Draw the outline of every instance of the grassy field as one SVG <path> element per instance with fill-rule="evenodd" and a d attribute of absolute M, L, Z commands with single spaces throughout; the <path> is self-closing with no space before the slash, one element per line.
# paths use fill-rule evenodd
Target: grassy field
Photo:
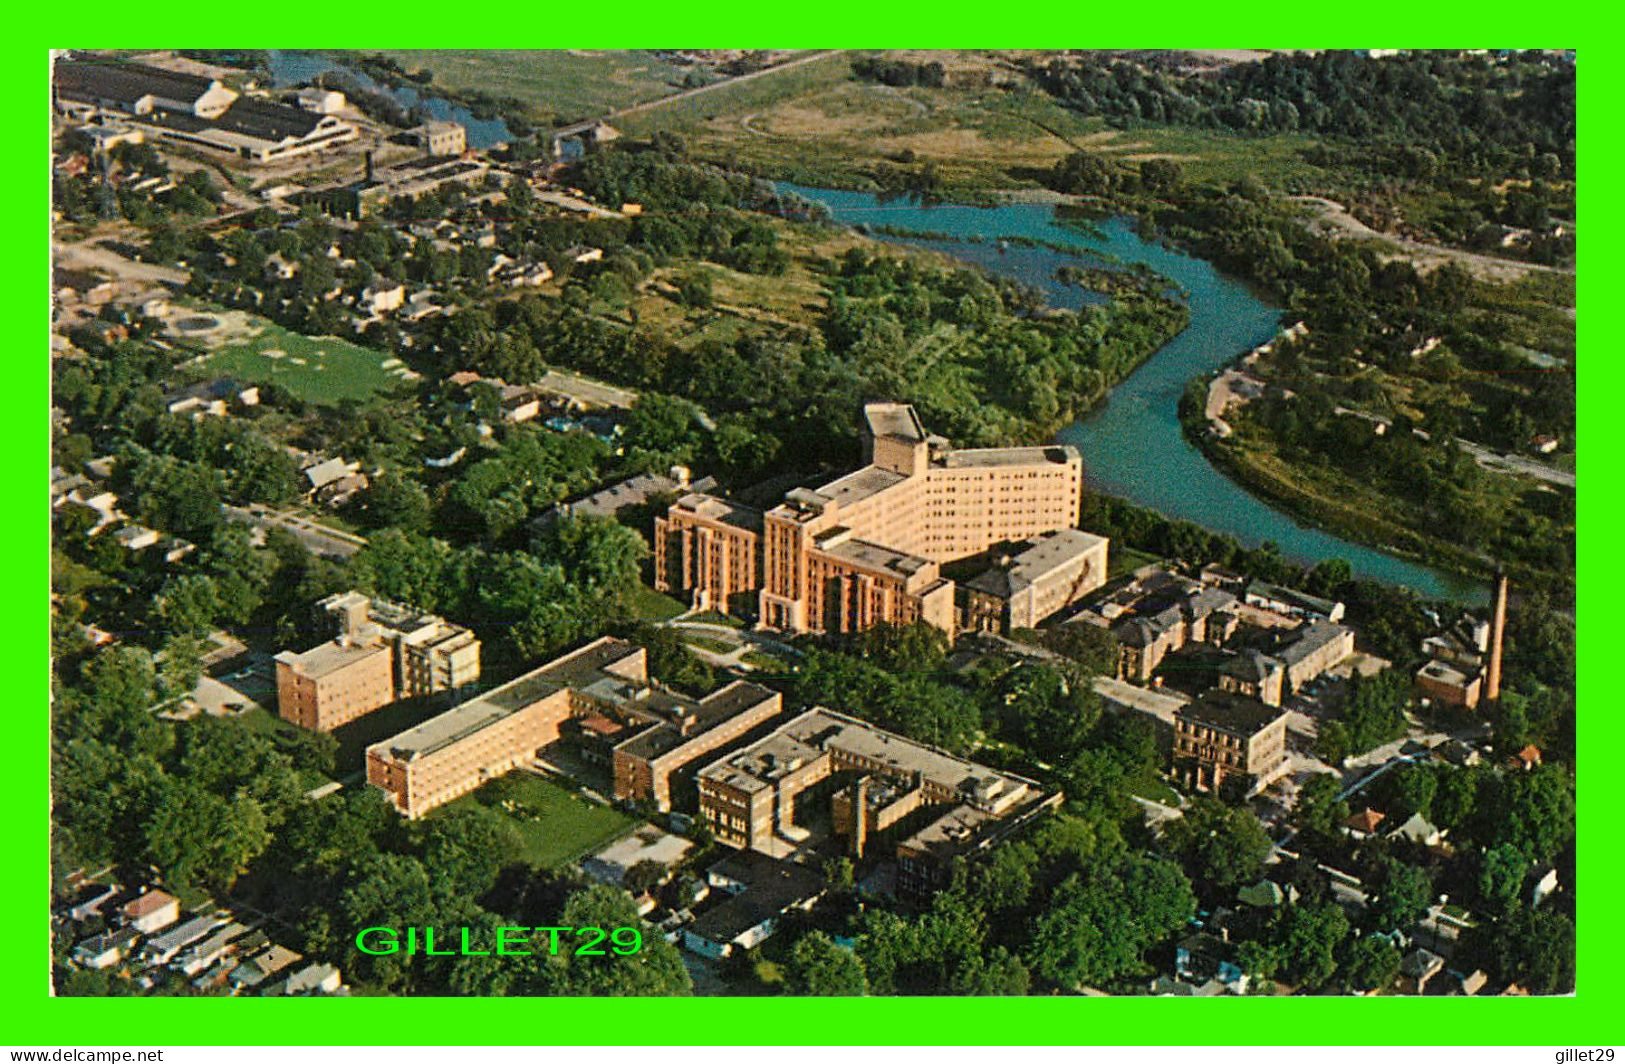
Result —
<path fill-rule="evenodd" d="M 636 619 L 657 622 L 671 619 L 685 612 L 686 608 L 679 600 L 654 590 L 640 582 L 631 602 L 632 613 Z"/>
<path fill-rule="evenodd" d="M 1073 151 L 1088 150 L 1133 164 L 1155 157 L 1175 159 L 1197 180 L 1235 180 L 1249 173 L 1273 184 L 1315 180 L 1324 174 L 1301 158 L 1308 139 L 1296 136 L 1243 137 L 1216 131 L 1164 128 L 1112 130 L 1101 119 L 1084 116 L 1027 84 L 1015 68 L 970 52 L 944 56 L 950 67 L 993 69 L 995 85 L 962 82 L 945 88 L 895 87 L 858 79 L 850 73 L 851 53 L 839 53 L 792 71 L 624 117 L 619 128 L 642 136 L 661 128 L 685 135 L 698 156 L 789 180 L 866 187 L 884 166 L 933 166 L 949 192 L 1038 187 L 1041 174 Z"/>
<path fill-rule="evenodd" d="M 723 654 L 729 653 L 737 649 L 737 645 L 726 642 L 720 639 L 684 631 L 682 635 L 685 643 L 714 653 Z"/>
<path fill-rule="evenodd" d="M 345 399 L 363 400 L 403 385 L 403 378 L 383 363 L 390 360 L 390 355 L 333 337 L 310 338 L 267 322 L 256 335 L 221 347 L 200 364 L 212 376 L 229 375 L 247 383 L 279 385 L 306 402 L 332 404 Z"/>
<path fill-rule="evenodd" d="M 528 116 L 539 122 L 575 121 L 678 92 L 687 68 L 643 52 L 568 50 L 492 50 L 452 52 L 432 51 L 382 51 L 408 71 L 429 70 L 433 75 L 430 91 L 439 86 L 460 93 L 480 91 L 492 96 L 516 98 L 527 103 Z"/>
<path fill-rule="evenodd" d="M 518 858 L 540 869 L 552 869 L 576 861 L 632 829 L 639 822 L 611 808 L 574 795 L 560 785 L 523 771 L 515 771 L 442 808 L 450 811 L 474 802 L 506 814 L 519 830 L 522 840 Z"/>
<path fill-rule="evenodd" d="M 1159 560 L 1156 555 L 1124 546 L 1113 544 L 1110 548 L 1108 579 L 1113 579 L 1129 573 L 1138 568 Z"/>

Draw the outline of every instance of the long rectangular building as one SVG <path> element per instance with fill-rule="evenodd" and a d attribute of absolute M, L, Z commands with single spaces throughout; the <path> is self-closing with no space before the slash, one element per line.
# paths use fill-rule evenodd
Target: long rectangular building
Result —
<path fill-rule="evenodd" d="M 1068 446 L 953 450 L 941 436 L 928 435 L 911 405 L 873 402 L 864 407 L 868 465 L 819 487 L 792 489 L 781 504 L 761 514 L 711 496 L 689 496 L 673 505 L 656 529 L 656 587 L 690 594 L 697 603 L 726 611 L 737 594 L 755 592 L 759 624 L 766 628 L 798 633 L 859 631 L 877 624 L 923 621 L 954 632 L 954 583 L 940 576 L 938 565 L 984 552 L 997 543 L 1021 540 L 1076 525 L 1081 498 L 1082 464 L 1077 450 Z"/>
<path fill-rule="evenodd" d="M 412 819 L 522 765 L 568 733 L 632 733 L 613 747 L 614 797 L 624 801 L 650 801 L 663 811 L 671 807 L 671 776 L 680 769 L 735 740 L 782 712 L 781 695 L 758 685 L 738 680 L 698 701 L 658 685 L 648 674 L 646 650 L 613 637 L 604 637 L 367 749 L 368 781 L 384 790 L 400 813 Z"/>
<path fill-rule="evenodd" d="M 57 107 L 70 114 L 91 115 L 98 111 L 112 111 L 160 139 L 255 162 L 267 163 L 331 149 L 359 139 L 357 126 L 332 114 L 319 114 L 252 96 L 243 96 L 216 80 L 139 64 L 104 60 L 60 60 L 55 66 L 52 80 Z"/>

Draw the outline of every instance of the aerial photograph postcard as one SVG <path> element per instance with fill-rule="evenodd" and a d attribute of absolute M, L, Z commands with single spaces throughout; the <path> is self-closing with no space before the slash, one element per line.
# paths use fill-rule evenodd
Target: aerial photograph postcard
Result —
<path fill-rule="evenodd" d="M 1576 991 L 1576 58 L 1574 50 L 1057 50 L 57 50 L 50 55 L 50 874 L 48 979 L 56 997 L 598 997 L 603 996 L 1540 997 Z"/>

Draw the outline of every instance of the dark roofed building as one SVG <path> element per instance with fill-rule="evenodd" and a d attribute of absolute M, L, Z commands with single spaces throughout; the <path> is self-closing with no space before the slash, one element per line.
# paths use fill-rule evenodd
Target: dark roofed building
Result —
<path fill-rule="evenodd" d="M 331 148 L 356 140 L 360 134 L 353 124 L 330 114 L 319 114 L 262 99 L 242 96 L 213 79 L 131 63 L 99 60 L 91 61 L 64 60 L 56 64 L 53 82 L 59 107 L 117 111 L 129 117 L 131 123 L 163 139 L 257 162 L 269 162 Z"/>
<path fill-rule="evenodd" d="M 59 99 L 142 115 L 151 113 L 156 109 L 179 110 L 201 117 L 218 116 L 237 99 L 237 94 L 216 80 L 145 65 L 101 60 L 59 60 L 54 67 L 53 86 Z"/>
<path fill-rule="evenodd" d="M 1286 714 L 1279 708 L 1234 692 L 1211 690 L 1176 714 L 1174 754 L 1175 769 L 1197 790 L 1218 790 L 1229 780 L 1235 780 L 1247 794 L 1256 793 L 1288 771 L 1285 749 Z"/>
<path fill-rule="evenodd" d="M 780 917 L 792 908 L 808 908 L 825 892 L 823 877 L 804 867 L 747 850 L 730 855 L 707 870 L 708 885 L 731 896 L 701 914 L 683 933 L 684 946 L 697 954 L 719 960 L 729 956 L 736 948 L 751 949 L 773 934 Z"/>

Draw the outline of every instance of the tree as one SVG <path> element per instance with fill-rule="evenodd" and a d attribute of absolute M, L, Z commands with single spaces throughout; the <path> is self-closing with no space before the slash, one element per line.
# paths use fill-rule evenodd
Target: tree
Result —
<path fill-rule="evenodd" d="M 478 897 L 491 888 L 501 867 L 519 850 L 520 841 L 517 829 L 509 819 L 482 806 L 471 806 L 428 821 L 424 829 L 422 860 L 434 890 L 447 896 Z"/>
<path fill-rule="evenodd" d="M 1499 979 L 1514 982 L 1534 994 L 1563 994 L 1573 990 L 1575 975 L 1575 929 L 1572 920 L 1547 908 L 1517 907 L 1505 919 L 1482 922 L 1464 935 L 1463 952 Z"/>
<path fill-rule="evenodd" d="M 850 950 L 838 946 L 823 932 L 813 931 L 800 939 L 792 949 L 785 970 L 786 985 L 791 993 L 809 996 L 860 996 L 867 993 L 868 985 L 862 961 Z"/>
<path fill-rule="evenodd" d="M 1349 991 L 1366 992 L 1384 989 L 1392 985 L 1399 973 L 1402 959 L 1399 950 L 1387 936 L 1371 933 L 1354 940 L 1348 947 L 1342 964 L 1343 984 Z"/>
<path fill-rule="evenodd" d="M 1282 973 L 1287 979 L 1304 987 L 1319 988 L 1328 982 L 1337 969 L 1337 954 L 1349 931 L 1349 923 L 1340 905 L 1331 900 L 1317 904 L 1292 904 L 1284 906 L 1278 913 L 1273 935 L 1278 946 Z"/>
<path fill-rule="evenodd" d="M 1205 893 L 1226 894 L 1259 878 L 1272 844 L 1256 816 L 1247 808 L 1231 808 L 1212 798 L 1199 798 L 1187 807 L 1183 816 L 1168 822 L 1164 832 L 1164 842 L 1172 853 L 1178 857 L 1193 881 Z"/>
<path fill-rule="evenodd" d="M 622 879 L 622 885 L 627 891 L 635 896 L 652 891 L 666 879 L 668 873 L 665 865 L 656 860 L 648 859 L 636 863 L 626 870 Z"/>
<path fill-rule="evenodd" d="M 430 502 L 427 491 L 417 482 L 396 471 L 386 471 L 371 482 L 363 502 L 363 516 L 371 527 L 383 529 L 392 528 L 407 532 L 421 532 L 427 527 L 430 515 Z"/>
<path fill-rule="evenodd" d="M 606 946 L 602 956 L 580 955 L 573 951 L 581 942 L 571 942 L 562 934 L 559 955 L 537 954 L 529 986 L 537 993 L 559 995 L 624 996 L 659 996 L 686 995 L 692 992 L 692 981 L 678 951 L 659 934 L 644 933 L 640 950 L 630 955 L 613 955 Z M 617 888 L 596 884 L 570 894 L 556 920 L 557 925 L 575 928 L 597 927 L 607 930 L 624 927 L 642 928 L 642 923 L 630 896 Z"/>
<path fill-rule="evenodd" d="M 855 886 L 855 870 L 851 859 L 843 856 L 829 859 L 824 862 L 823 873 L 826 886 L 830 891 L 838 893 L 853 890 Z"/>
<path fill-rule="evenodd" d="M 1315 775 L 1302 786 L 1293 809 L 1293 824 L 1301 832 L 1323 843 L 1335 839 L 1340 827 L 1350 814 L 1348 804 L 1338 797 L 1341 787 L 1339 777 L 1330 774 L 1320 773 Z"/>
<path fill-rule="evenodd" d="M 1365 877 L 1366 887 L 1372 896 L 1367 908 L 1367 922 L 1373 931 L 1408 931 L 1424 917 L 1433 901 L 1432 884 L 1425 870 L 1399 861 L 1391 857 L 1383 856 L 1378 859 L 1376 872 Z"/>
<path fill-rule="evenodd" d="M 1026 961 L 1031 969 L 1054 984 L 1069 989 L 1116 980 L 1143 972 L 1142 953 L 1184 927 L 1197 909 L 1190 883 L 1175 864 L 1164 859 L 1130 853 L 1111 864 L 1099 864 L 1062 882 L 1035 923 Z"/>
<path fill-rule="evenodd" d="M 1098 696 L 1085 680 L 1050 665 L 1028 664 L 1012 670 L 998 692 L 999 712 L 1011 736 L 1035 755 L 1050 763 L 1066 763 L 1085 747 L 1102 711 Z"/>
<path fill-rule="evenodd" d="M 191 694 L 202 675 L 202 641 L 192 635 L 182 634 L 168 638 L 156 658 L 157 670 L 157 694 L 165 700 L 177 699 Z"/>
<path fill-rule="evenodd" d="M 1183 170 L 1177 161 L 1166 159 L 1148 159 L 1140 164 L 1139 173 L 1141 184 L 1145 190 L 1154 194 L 1164 194 L 1176 191 L 1183 181 Z"/>
<path fill-rule="evenodd" d="M 1477 886 L 1484 914 L 1496 919 L 1508 915 L 1518 902 L 1523 883 L 1529 868 L 1528 859 L 1519 848 L 1509 843 L 1503 843 L 1484 852 L 1481 857 Z"/>
<path fill-rule="evenodd" d="M 1426 818 L 1430 817 L 1433 800 L 1438 788 L 1438 778 L 1431 765 L 1423 764 L 1411 764 L 1392 776 L 1390 789 L 1394 808 L 1390 811 L 1397 820 L 1407 819 L 1414 814 L 1419 814 Z"/>
<path fill-rule="evenodd" d="M 170 633 L 176 636 L 200 637 L 212 630 L 220 611 L 220 603 L 215 582 L 209 576 L 199 573 L 189 573 L 172 578 L 166 582 L 157 599 L 157 613 Z"/>

